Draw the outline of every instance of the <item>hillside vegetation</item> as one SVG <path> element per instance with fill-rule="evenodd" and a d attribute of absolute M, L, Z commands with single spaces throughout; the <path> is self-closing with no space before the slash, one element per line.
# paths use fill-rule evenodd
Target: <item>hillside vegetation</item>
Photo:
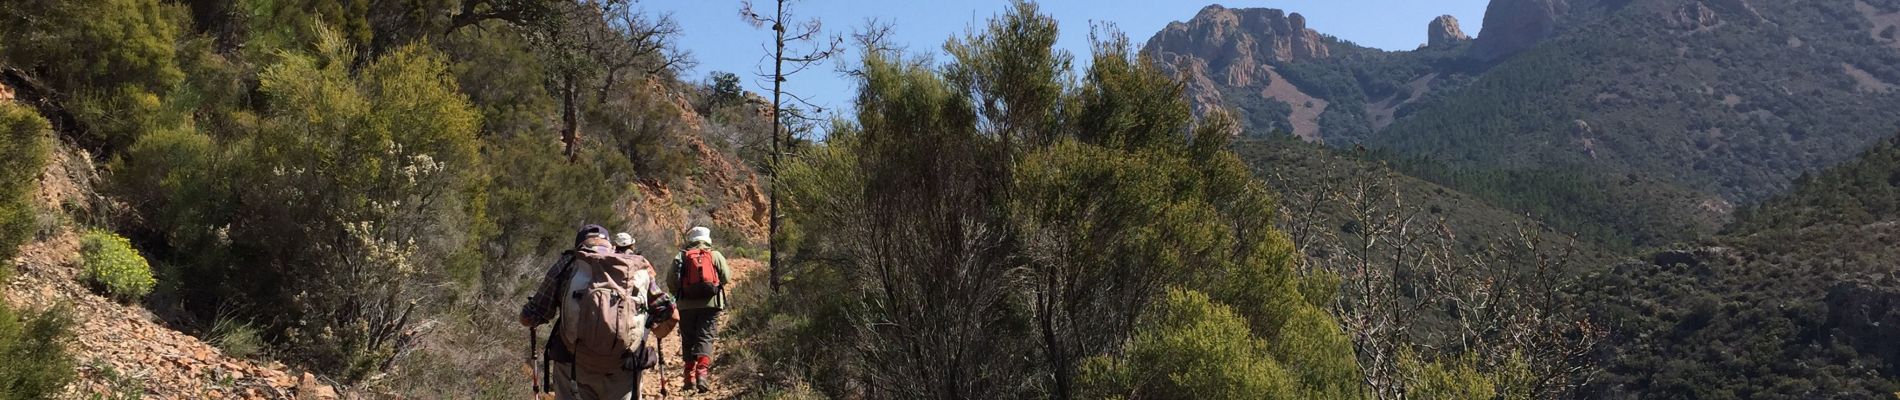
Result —
<path fill-rule="evenodd" d="M 1895 351 L 1893 338 L 1900 337 L 1900 281 L 1893 266 L 1900 260 L 1900 215 L 1893 212 L 1895 190 L 1900 190 L 1900 155 L 1892 138 L 1853 161 L 1804 180 L 1794 192 L 1745 211 L 1729 233 L 1698 247 L 1657 253 L 1646 263 L 1618 265 L 1593 278 L 1595 313 L 1618 331 L 1607 354 L 1609 376 L 1592 393 L 1605 398 L 1693 397 L 1698 398 L 1843 398 L 1886 399 L 1900 389 L 1900 352 Z"/>
<path fill-rule="evenodd" d="M 1608 262 L 1614 253 L 1586 241 L 1578 242 L 1525 215 L 1495 206 L 1483 199 L 1399 172 L 1371 153 L 1336 149 L 1281 136 L 1274 138 L 1235 141 L 1233 149 L 1282 200 L 1281 225 L 1296 243 L 1317 241 L 1321 235 L 1347 233 L 1357 219 L 1355 203 L 1341 200 L 1341 195 L 1369 186 L 1386 193 L 1383 198 L 1374 200 L 1376 207 L 1422 211 L 1416 218 L 1444 221 L 1446 225 L 1455 229 L 1462 246 L 1473 249 L 1517 236 L 1522 228 L 1534 231 L 1554 242 L 1572 242 L 1581 248 L 1579 264 Z"/>
<path fill-rule="evenodd" d="M 519 346 L 466 346 L 511 318 L 525 285 L 583 221 L 634 232 L 648 249 L 668 249 L 685 224 L 711 225 L 736 245 L 761 242 L 764 214 L 751 166 L 733 154 L 752 152 L 770 118 L 741 94 L 679 81 L 674 74 L 692 60 L 672 45 L 678 25 L 627 2 L 364 2 L 312 0 L 171 1 L 167 0 L 28 1 L 0 3 L 0 84 L 10 96 L 0 100 L 0 125 L 8 134 L 56 132 L 46 141 L 8 139 L 0 192 L 0 256 L 10 257 L 32 227 L 45 232 L 97 231 L 108 261 L 89 276 L 109 293 L 149 310 L 168 326 L 224 346 L 227 354 L 275 360 L 367 393 L 464 398 L 515 387 Z M 63 204 L 18 206 L 16 180 L 36 177 L 50 142 L 79 156 L 81 194 Z M 20 260 L 41 279 L 59 278 L 61 258 Z M 112 354 L 79 354 L 81 363 L 157 368 Z M 124 387 L 175 384 L 131 380 Z"/>
<path fill-rule="evenodd" d="M 1567 265 L 1549 292 L 1583 311 L 1604 340 L 1584 357 L 1603 372 L 1589 377 L 1575 394 L 1583 398 L 1892 398 L 1900 375 L 1892 342 L 1897 189 L 1894 141 L 1888 137 L 1900 123 L 1895 17 L 1900 5 L 1889 1 L 1494 0 L 1476 41 L 1434 20 L 1431 44 L 1407 52 L 1369 49 L 1304 28 L 1305 18 L 1279 11 L 1210 6 L 1192 19 L 1163 29 L 1143 51 L 1181 80 L 1199 109 L 1232 109 L 1247 130 L 1243 137 L 1285 133 L 1342 150 L 1302 152 L 1293 139 L 1236 144 L 1236 150 L 1290 201 L 1285 225 L 1296 243 L 1343 241 L 1349 251 L 1364 248 L 1371 257 L 1349 254 L 1341 304 L 1384 304 L 1354 292 L 1401 287 L 1400 305 L 1442 300 L 1433 283 L 1435 249 L 1411 258 L 1395 255 L 1415 238 L 1427 242 L 1452 236 L 1366 233 L 1382 221 L 1441 220 L 1452 232 L 1499 235 L 1488 227 L 1520 214 L 1592 243 L 1612 256 L 1591 259 L 1585 250 Z M 1425 332 L 1446 332 L 1431 321 L 1458 314 L 1424 307 L 1424 325 L 1380 323 L 1380 313 L 1342 313 L 1342 326 L 1402 326 Z M 1352 278 L 1352 265 L 1371 259 L 1390 262 L 1390 270 L 1366 269 L 1373 279 Z M 1331 247 L 1305 251 L 1319 265 L 1338 264 Z M 1368 187 L 1383 194 L 1384 207 L 1365 212 Z M 1384 246 L 1349 246 L 1371 238 L 1387 239 Z M 1622 261 L 1613 254 L 1640 254 L 1641 261 Z M 1430 344 L 1430 333 L 1407 340 Z M 1379 347 L 1358 346 L 1361 358 Z M 1486 243 L 1464 235 L 1457 242 Z"/>
<path fill-rule="evenodd" d="M 1849 159 L 1900 124 L 1896 40 L 1882 36 L 1900 3 L 1842 0 L 1794 2 L 1654 0 L 1608 1 L 1498 0 L 1488 11 L 1483 33 L 1476 42 L 1448 36 L 1409 52 L 1369 49 L 1310 30 L 1233 33 L 1230 19 L 1254 20 L 1261 10 L 1208 8 L 1184 25 L 1187 33 L 1211 35 L 1185 46 L 1179 29 L 1164 29 L 1145 49 L 1184 80 L 1194 95 L 1200 106 L 1234 108 L 1253 136 L 1298 125 L 1302 105 L 1319 104 L 1316 139 L 1335 146 L 1365 145 L 1408 174 L 1467 192 L 1510 210 L 1530 214 L 1562 230 L 1613 247 L 1659 246 L 1715 233 L 1734 206 L 1759 201 L 1788 189 L 1797 177 Z M 1317 44 L 1318 50 L 1285 54 L 1262 50 L 1288 42 Z M 1263 76 L 1283 78 L 1292 87 L 1271 87 Z M 1267 9 L 1270 15 L 1305 23 L 1300 16 Z"/>

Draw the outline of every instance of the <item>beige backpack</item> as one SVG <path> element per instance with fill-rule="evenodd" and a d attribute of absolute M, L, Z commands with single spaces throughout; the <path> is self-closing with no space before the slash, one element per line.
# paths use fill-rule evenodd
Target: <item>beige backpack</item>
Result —
<path fill-rule="evenodd" d="M 625 363 L 623 358 L 642 348 L 646 333 L 648 294 L 653 278 L 650 265 L 644 257 L 607 251 L 584 251 L 574 252 L 571 276 L 566 294 L 562 296 L 560 336 L 574 356 L 574 367 L 581 370 L 601 372 L 620 371 Z"/>

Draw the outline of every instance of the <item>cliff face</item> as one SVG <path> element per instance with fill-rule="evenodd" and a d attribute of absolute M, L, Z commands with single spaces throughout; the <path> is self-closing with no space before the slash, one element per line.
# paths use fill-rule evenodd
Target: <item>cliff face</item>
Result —
<path fill-rule="evenodd" d="M 1213 76 L 1228 85 L 1246 86 L 1254 83 L 1260 67 L 1268 64 L 1327 58 L 1331 53 L 1317 32 L 1306 27 L 1306 19 L 1299 14 L 1275 9 L 1228 9 L 1216 4 L 1203 9 L 1190 21 L 1171 23 L 1147 42 L 1143 51 L 1159 57 L 1200 59 L 1212 67 Z"/>
<path fill-rule="evenodd" d="M 1463 31 L 1457 19 L 1450 15 L 1441 15 L 1429 23 L 1427 34 L 1428 40 L 1427 47 L 1450 46 L 1470 40 L 1469 36 Z"/>
<path fill-rule="evenodd" d="M 1495 60 L 1507 57 L 1535 46 L 1539 42 L 1553 35 L 1562 16 L 1571 9 L 1568 0 L 1494 0 L 1487 7 L 1480 35 L 1476 40 L 1475 57 L 1486 60 Z"/>

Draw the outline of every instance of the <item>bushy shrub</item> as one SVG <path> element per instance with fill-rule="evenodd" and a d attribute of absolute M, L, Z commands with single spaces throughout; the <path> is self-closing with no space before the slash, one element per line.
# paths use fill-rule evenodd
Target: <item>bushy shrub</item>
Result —
<path fill-rule="evenodd" d="M 31 238 L 38 218 L 28 195 L 33 188 L 47 152 L 47 141 L 48 123 L 30 109 L 19 105 L 0 103 L 0 262 L 12 258 L 19 246 Z M 4 277 L 11 267 L 0 267 L 0 277 Z"/>
<path fill-rule="evenodd" d="M 164 103 L 165 95 L 175 90 L 186 77 L 176 61 L 177 46 L 189 24 L 185 6 L 159 0 L 79 0 L 75 1 L 17 1 L 0 8 L 0 42 L 8 44 L 0 50 L 0 62 L 19 68 L 45 84 L 54 100 L 60 101 L 95 138 L 116 145 L 130 144 L 145 131 L 173 126 L 183 122 L 184 114 Z"/>
<path fill-rule="evenodd" d="M 1190 290 L 1170 289 L 1157 302 L 1128 350 L 1127 359 L 1119 360 L 1104 356 L 1085 361 L 1080 379 L 1085 398 L 1222 399 L 1255 398 L 1295 398 L 1295 375 L 1272 355 L 1268 342 L 1255 336 L 1249 329 L 1247 320 L 1230 308 L 1214 302 L 1207 295 Z"/>
<path fill-rule="evenodd" d="M 325 34 L 314 54 L 288 53 L 260 74 L 260 90 L 271 102 L 251 147 L 232 157 L 237 199 L 229 230 L 230 244 L 241 265 L 258 266 L 249 276 L 278 280 L 280 287 L 254 282 L 248 289 L 261 300 L 256 309 L 278 319 L 293 355 L 309 362 L 314 369 L 346 381 L 356 381 L 387 368 L 393 358 L 415 342 L 402 337 L 415 321 L 416 298 L 444 294 L 434 290 L 466 274 L 475 243 L 493 229 L 480 213 L 487 201 L 476 139 L 482 115 L 458 92 L 443 55 L 423 46 L 405 46 L 380 55 L 355 71 L 348 67 L 356 51 L 341 37 Z"/>
<path fill-rule="evenodd" d="M 68 382 L 74 379 L 74 364 L 63 343 L 70 338 L 68 331 L 72 323 L 68 314 L 61 308 L 36 313 L 15 311 L 4 302 L 0 302 L 0 356 L 6 360 L 0 363 L 0 400 L 52 398 L 60 393 Z"/>
<path fill-rule="evenodd" d="M 116 234 L 104 231 L 92 231 L 82 237 L 82 253 L 85 279 L 105 289 L 106 293 L 112 297 L 124 301 L 134 301 L 151 292 L 156 283 L 150 267 L 145 258 L 132 248 L 129 240 Z"/>

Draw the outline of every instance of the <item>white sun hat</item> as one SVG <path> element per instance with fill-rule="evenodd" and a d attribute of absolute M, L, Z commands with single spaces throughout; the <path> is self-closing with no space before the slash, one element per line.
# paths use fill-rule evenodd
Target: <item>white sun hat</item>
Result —
<path fill-rule="evenodd" d="M 703 227 L 694 227 L 689 230 L 687 242 L 703 242 L 709 244 L 713 243 L 712 242 L 710 229 Z"/>

